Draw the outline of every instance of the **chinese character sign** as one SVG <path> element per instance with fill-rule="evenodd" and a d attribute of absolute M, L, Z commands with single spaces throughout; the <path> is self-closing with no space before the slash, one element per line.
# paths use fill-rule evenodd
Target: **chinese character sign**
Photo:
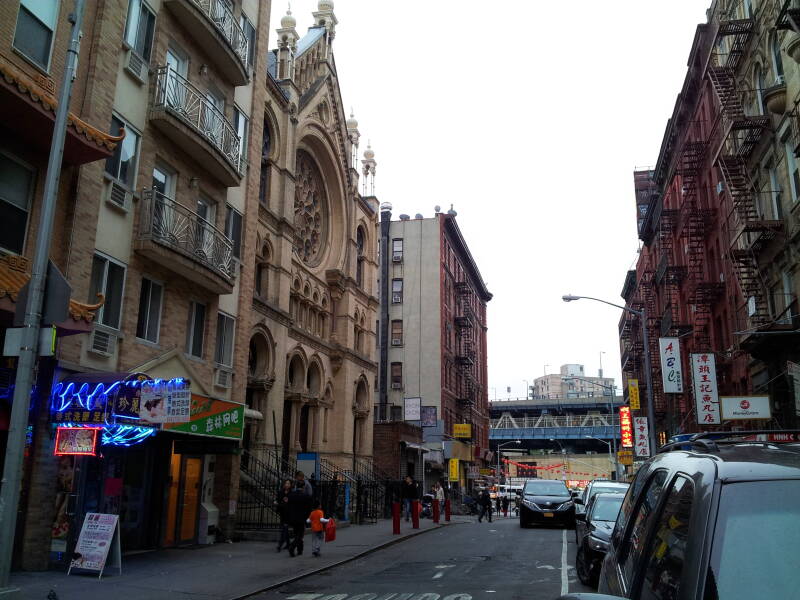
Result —
<path fill-rule="evenodd" d="M 629 402 L 630 408 L 632 410 L 640 410 L 640 396 L 639 383 L 638 379 L 628 379 Z"/>
<path fill-rule="evenodd" d="M 619 410 L 620 428 L 621 441 L 622 447 L 633 447 L 633 429 L 630 410 L 630 407 L 626 406 L 622 406 Z"/>
<path fill-rule="evenodd" d="M 663 388 L 665 393 L 682 393 L 683 391 L 681 359 L 679 342 L 678 338 L 659 338 L 659 343 L 661 363 Z"/>
<path fill-rule="evenodd" d="M 650 449 L 648 431 L 648 421 L 647 417 L 633 417 L 633 424 L 635 444 L 635 455 L 638 457 L 649 457 L 651 453 Z"/>
<path fill-rule="evenodd" d="M 712 425 L 721 423 L 720 410 L 715 364 L 715 357 L 713 353 L 696 353 L 690 355 L 691 363 L 693 386 L 696 408 L 697 422 L 701 425 Z"/>
<path fill-rule="evenodd" d="M 454 482 L 459 482 L 459 460 L 454 458 L 450 458 L 448 466 L 449 466 L 448 472 L 449 470 L 449 481 Z"/>

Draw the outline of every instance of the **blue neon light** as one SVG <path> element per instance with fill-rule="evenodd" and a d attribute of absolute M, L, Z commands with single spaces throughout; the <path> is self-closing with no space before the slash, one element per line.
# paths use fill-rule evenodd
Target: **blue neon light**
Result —
<path fill-rule="evenodd" d="M 102 427 L 101 444 L 106 445 L 128 447 L 142 442 L 155 433 L 157 429 L 132 425 L 108 425 Z M 82 423 L 61 423 L 58 427 L 73 428 L 99 428 L 95 425 Z"/>

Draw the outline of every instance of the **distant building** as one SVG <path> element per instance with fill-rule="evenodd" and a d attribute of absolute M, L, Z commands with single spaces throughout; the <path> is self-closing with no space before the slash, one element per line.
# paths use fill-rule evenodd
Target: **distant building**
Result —
<path fill-rule="evenodd" d="M 600 396 L 613 394 L 614 379 L 602 377 L 602 371 L 595 377 L 585 375 L 584 366 L 579 364 L 566 364 L 561 366 L 559 374 L 548 374 L 534 379 L 533 392 L 533 398 L 570 398 Z"/>

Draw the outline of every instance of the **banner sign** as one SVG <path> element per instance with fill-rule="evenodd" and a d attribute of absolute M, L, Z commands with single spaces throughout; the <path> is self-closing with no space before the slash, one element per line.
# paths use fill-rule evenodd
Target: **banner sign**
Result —
<path fill-rule="evenodd" d="M 145 423 L 187 423 L 190 418 L 191 396 L 190 386 L 187 380 L 157 380 L 142 382 L 139 403 L 139 416 L 141 421 Z"/>
<path fill-rule="evenodd" d="M 190 421 L 183 423 L 164 423 L 161 428 L 165 430 L 241 441 L 244 427 L 244 405 L 228 401 L 210 398 L 191 393 Z"/>
<path fill-rule="evenodd" d="M 619 407 L 620 432 L 621 436 L 621 443 L 622 447 L 633 448 L 633 427 L 631 418 L 630 407 L 626 406 Z"/>
<path fill-rule="evenodd" d="M 682 393 L 683 389 L 681 359 L 679 342 L 678 338 L 659 338 L 659 344 L 661 364 L 663 389 L 665 393 Z"/>
<path fill-rule="evenodd" d="M 698 424 L 703 425 L 720 424 L 721 421 L 715 364 L 715 355 L 711 353 L 690 354 L 694 396 L 696 405 L 696 416 Z"/>
<path fill-rule="evenodd" d="M 450 458 L 448 465 L 449 466 L 448 473 L 450 482 L 459 482 L 459 459 Z"/>
<path fill-rule="evenodd" d="M 96 454 L 98 435 L 101 429 L 97 428 L 77 427 L 73 428 L 65 427 L 58 427 L 56 433 L 55 447 L 54 454 L 58 456 L 83 455 L 95 456 Z"/>
<path fill-rule="evenodd" d="M 640 395 L 639 384 L 638 379 L 628 379 L 629 405 L 631 410 L 640 410 Z"/>
<path fill-rule="evenodd" d="M 453 437 L 458 438 L 472 438 L 472 428 L 471 424 L 453 424 Z"/>
<path fill-rule="evenodd" d="M 629 466 L 633 464 L 633 450 L 619 450 L 617 454 L 617 459 L 619 464 L 623 465 L 627 465 Z"/>
<path fill-rule="evenodd" d="M 470 479 L 475 479 L 479 478 L 480 474 L 479 467 L 477 466 L 470 466 L 468 467 L 467 468 L 467 478 Z"/>
<path fill-rule="evenodd" d="M 404 421 L 421 421 L 421 398 L 417 397 L 415 398 L 404 398 Z"/>
<path fill-rule="evenodd" d="M 788 375 L 793 379 L 793 387 L 795 406 L 795 414 L 800 416 L 800 364 L 789 361 L 787 361 L 787 369 Z"/>
<path fill-rule="evenodd" d="M 101 577 L 106 564 L 109 552 L 113 548 L 112 560 L 121 571 L 121 557 L 118 527 L 118 515 L 98 513 L 87 513 L 84 520 L 68 571 L 68 575 L 73 568 L 97 571 Z"/>
<path fill-rule="evenodd" d="M 721 397 L 722 413 L 722 419 L 727 420 L 771 419 L 771 413 L 770 400 L 768 396 L 743 396 L 741 397 Z"/>
<path fill-rule="evenodd" d="M 438 423 L 437 422 L 437 406 L 422 406 L 420 409 L 420 425 L 423 427 L 436 427 Z"/>
<path fill-rule="evenodd" d="M 635 439 L 635 455 L 638 457 L 649 457 L 651 453 L 649 442 L 648 427 L 648 417 L 633 417 L 633 423 Z"/>

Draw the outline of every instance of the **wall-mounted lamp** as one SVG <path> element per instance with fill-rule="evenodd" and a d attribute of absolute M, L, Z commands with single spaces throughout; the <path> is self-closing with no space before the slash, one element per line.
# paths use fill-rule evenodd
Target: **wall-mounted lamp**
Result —
<path fill-rule="evenodd" d="M 199 185 L 199 179 L 196 177 L 191 177 L 189 181 L 189 185 L 190 189 L 194 190 L 198 189 Z"/>
<path fill-rule="evenodd" d="M 200 66 L 199 72 L 200 76 L 205 77 L 208 75 L 208 67 L 205 63 Z"/>

